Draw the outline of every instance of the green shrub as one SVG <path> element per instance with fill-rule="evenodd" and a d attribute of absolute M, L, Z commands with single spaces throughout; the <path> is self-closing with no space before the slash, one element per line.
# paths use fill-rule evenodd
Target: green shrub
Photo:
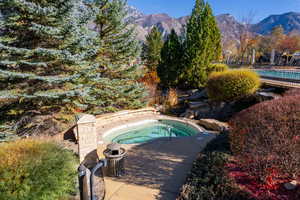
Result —
<path fill-rule="evenodd" d="M 250 95 L 254 93 L 259 89 L 260 85 L 260 81 L 259 76 L 254 71 L 244 70 L 231 70 L 223 72 L 216 72 L 211 74 L 208 81 L 207 86 L 208 95 L 212 100 L 219 101 L 230 101 L 237 100 L 246 96 Z"/>
<path fill-rule="evenodd" d="M 74 192 L 76 180 L 76 160 L 72 153 L 63 149 L 54 143 L 46 142 L 48 143 L 32 140 L 21 140 L 13 142 L 0 144 L 0 199 L 11 200 L 60 200 L 66 198 L 70 193 Z"/>
<path fill-rule="evenodd" d="M 208 73 L 217 72 L 223 72 L 228 70 L 229 69 L 228 65 L 224 64 L 211 64 L 209 67 L 208 71 L 210 72 Z"/>
<path fill-rule="evenodd" d="M 230 150 L 228 138 L 228 134 L 221 134 L 214 140 L 207 145 L 193 165 L 193 167 L 187 179 L 186 184 L 182 188 L 182 190 L 177 200 L 210 200 L 214 199 L 239 200 L 248 200 L 252 199 L 248 193 L 243 191 L 235 184 L 234 180 L 229 177 L 225 167 L 229 160 L 230 154 Z"/>

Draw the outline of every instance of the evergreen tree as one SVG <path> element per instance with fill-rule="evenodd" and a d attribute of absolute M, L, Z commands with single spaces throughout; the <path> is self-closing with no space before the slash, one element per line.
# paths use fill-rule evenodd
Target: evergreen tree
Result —
<path fill-rule="evenodd" d="M 146 41 L 144 46 L 143 55 L 143 59 L 145 60 L 145 64 L 150 71 L 155 71 L 161 59 L 161 50 L 163 46 L 164 42 L 163 41 L 162 34 L 158 29 L 158 28 L 154 26 L 150 32 L 146 37 Z"/>
<path fill-rule="evenodd" d="M 101 88 L 101 92 L 94 95 L 99 95 L 97 98 L 102 100 L 100 112 L 104 111 L 107 112 L 116 111 L 120 109 L 131 109 L 143 107 L 145 102 L 143 101 L 145 94 L 144 86 L 138 83 L 137 80 L 141 74 L 137 64 L 140 59 L 140 45 L 136 38 L 135 27 L 125 20 L 128 14 L 126 8 L 126 1 L 122 0 L 114 0 L 110 1 L 106 0 L 98 0 L 95 5 L 98 9 L 95 22 L 96 29 L 101 46 L 97 55 L 96 61 L 100 64 L 100 70 L 103 81 L 97 87 Z"/>
<path fill-rule="evenodd" d="M 209 66 L 212 61 L 218 60 L 221 55 L 221 35 L 211 9 L 210 5 L 202 0 L 196 0 L 196 3 L 192 13 L 191 17 L 188 22 L 187 27 L 186 39 L 185 44 L 185 53 L 184 70 L 182 75 L 183 80 L 188 86 L 193 87 L 202 87 L 206 84 L 208 76 L 208 70 Z"/>
<path fill-rule="evenodd" d="M 54 110 L 61 110 L 63 105 L 65 109 L 82 109 L 86 108 L 85 99 L 89 90 L 89 85 L 85 86 L 84 81 L 89 77 L 85 76 L 95 71 L 95 66 L 91 62 L 97 51 L 97 47 L 95 45 L 94 34 L 86 28 L 86 22 L 93 18 L 93 14 L 92 10 L 86 7 L 81 1 L 77 0 L 54 1 L 46 0 L 41 1 L 35 0 L 28 1 L 18 0 L 5 0 L 0 3 L 0 11 L 3 15 L 3 23 L 1 27 L 2 31 L 0 39 L 0 80 L 1 84 L 0 93 L 0 99 L 9 99 L 11 104 L 17 104 L 17 109 L 10 110 L 10 113 L 23 113 L 30 110 L 41 113 L 47 113 Z"/>
<path fill-rule="evenodd" d="M 177 86 L 180 74 L 182 69 L 181 60 L 183 53 L 182 45 L 180 39 L 174 30 L 172 30 L 170 34 L 167 38 L 161 51 L 161 61 L 159 65 L 158 64 L 157 72 L 160 78 L 161 82 L 164 86 L 172 87 Z"/>
<path fill-rule="evenodd" d="M 126 9 L 126 1 L 122 0 L 114 0 L 110 1 L 101 1 L 96 4 L 100 8 L 97 14 L 97 17 L 95 22 L 97 31 L 101 40 L 101 47 L 100 51 L 98 55 L 101 61 L 113 64 L 125 64 L 129 65 L 134 61 L 139 59 L 141 47 L 136 37 L 135 27 L 128 21 L 125 20 L 128 15 L 128 11 Z"/>
<path fill-rule="evenodd" d="M 88 29 L 87 23 L 95 20 L 96 8 L 90 5 L 86 5 L 80 0 L 26 0 L 3 0 L 0 4 L 0 12 L 3 16 L 3 23 L 1 24 L 0 47 L 0 104 L 2 116 L 15 115 L 17 119 L 23 116 L 55 114 L 55 119 L 68 118 L 67 115 L 79 112 L 100 113 L 126 107 L 136 107 L 141 105 L 139 98 L 143 90 L 134 80 L 126 78 L 119 79 L 120 74 L 115 71 L 110 72 L 111 77 L 107 77 L 109 65 L 104 67 L 95 61 L 100 49 L 99 40 L 97 33 Z M 133 69 L 125 69 L 129 71 Z"/>

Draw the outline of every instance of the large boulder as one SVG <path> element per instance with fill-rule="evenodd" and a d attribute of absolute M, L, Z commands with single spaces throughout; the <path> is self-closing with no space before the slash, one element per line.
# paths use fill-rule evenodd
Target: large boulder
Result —
<path fill-rule="evenodd" d="M 230 128 L 229 127 L 228 123 L 217 121 L 219 120 L 211 119 L 201 119 L 197 121 L 198 125 L 202 126 L 207 129 L 210 130 L 221 132 L 226 131 Z"/>

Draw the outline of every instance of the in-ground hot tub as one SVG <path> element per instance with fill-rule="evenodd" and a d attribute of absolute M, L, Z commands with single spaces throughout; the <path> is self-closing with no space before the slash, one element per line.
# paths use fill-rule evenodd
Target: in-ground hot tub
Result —
<path fill-rule="evenodd" d="M 194 136 L 204 131 L 201 128 L 186 122 L 174 120 L 164 119 L 155 119 L 151 120 L 144 120 L 139 122 L 128 124 L 114 128 L 103 134 L 103 141 L 106 143 L 132 144 L 144 143 L 151 141 L 155 139 L 162 138 L 181 137 Z"/>

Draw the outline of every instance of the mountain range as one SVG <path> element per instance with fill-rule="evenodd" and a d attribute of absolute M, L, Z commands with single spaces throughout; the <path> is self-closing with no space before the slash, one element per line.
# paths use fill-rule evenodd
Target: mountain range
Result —
<path fill-rule="evenodd" d="M 145 37 L 149 32 L 153 26 L 157 26 L 162 33 L 165 38 L 171 31 L 173 28 L 180 36 L 184 32 L 186 23 L 187 23 L 189 16 L 185 16 L 178 18 L 174 18 L 165 13 L 145 15 L 137 9 L 131 6 L 127 7 L 129 13 L 128 17 L 131 22 L 135 24 L 139 40 L 145 41 Z M 256 24 L 250 24 L 250 30 L 255 33 L 265 35 L 271 32 L 274 27 L 278 26 L 282 26 L 285 32 L 288 33 L 295 31 L 300 32 L 300 13 L 292 12 L 276 15 L 271 15 Z M 222 14 L 216 16 L 217 21 L 220 29 L 222 33 L 223 41 L 237 40 L 242 32 L 246 29 L 246 25 L 242 23 L 235 19 L 232 15 L 228 14 Z"/>

